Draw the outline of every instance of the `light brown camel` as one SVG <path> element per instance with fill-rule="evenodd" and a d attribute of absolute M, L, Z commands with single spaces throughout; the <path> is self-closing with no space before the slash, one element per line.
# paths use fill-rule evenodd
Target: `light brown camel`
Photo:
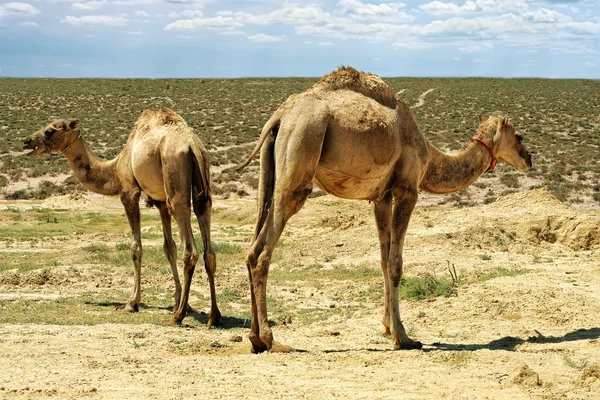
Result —
<path fill-rule="evenodd" d="M 134 280 L 133 293 L 125 305 L 120 308 L 130 311 L 138 311 L 141 298 L 141 274 L 142 254 L 139 200 L 142 191 L 148 196 L 148 204 L 158 207 L 163 227 L 164 243 L 163 250 L 170 264 L 175 285 L 175 301 L 173 322 L 180 323 L 186 315 L 191 281 L 199 255 L 194 241 L 191 223 L 191 202 L 199 223 L 204 246 L 204 262 L 209 281 L 211 296 L 211 308 L 208 321 L 209 326 L 219 323 L 222 318 L 216 303 L 214 280 L 216 258 L 211 246 L 210 235 L 210 223 L 212 204 L 210 185 L 210 166 L 207 152 L 200 140 L 180 116 L 173 111 L 163 107 L 159 112 L 146 108 L 138 119 L 121 153 L 111 161 L 96 158 L 80 134 L 78 120 L 56 120 L 26 139 L 24 149 L 33 149 L 28 155 L 33 157 L 54 152 L 62 152 L 68 160 L 76 178 L 91 191 L 106 195 L 119 195 L 127 215 L 133 236 L 130 250 L 134 268 Z M 175 217 L 184 248 L 183 255 L 184 274 L 183 291 L 177 269 L 177 248 L 172 236 L 171 216 Z"/>
<path fill-rule="evenodd" d="M 247 257 L 252 301 L 252 322 L 249 336 L 254 352 L 271 351 L 291 351 L 290 347 L 274 341 L 267 317 L 266 288 L 271 256 L 287 221 L 300 209 L 311 192 L 313 183 L 325 191 L 341 198 L 373 201 L 381 253 L 381 267 L 384 278 L 384 334 L 392 334 L 394 349 L 421 349 L 422 344 L 409 338 L 400 319 L 398 297 L 403 265 L 402 252 L 406 230 L 418 197 L 419 189 L 434 193 L 450 193 L 468 186 L 495 164 L 496 157 L 524 172 L 531 167 L 531 158 L 508 119 L 495 116 L 481 118 L 475 138 L 462 150 L 454 154 L 445 154 L 433 147 L 420 131 L 409 109 L 378 76 L 343 67 L 325 76 L 311 88 L 300 94 L 290 96 L 266 123 L 254 151 L 238 169 L 244 168 L 260 150 L 260 170 L 258 200 L 258 218 L 254 237 Z"/>

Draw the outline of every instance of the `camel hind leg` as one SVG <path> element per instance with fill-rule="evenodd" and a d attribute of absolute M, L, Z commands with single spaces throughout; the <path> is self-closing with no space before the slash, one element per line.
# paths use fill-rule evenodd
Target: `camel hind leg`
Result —
<path fill-rule="evenodd" d="M 314 105 L 314 98 L 308 104 L 299 99 L 294 108 L 281 123 L 274 143 L 269 142 L 261 151 L 261 177 L 259 199 L 259 215 L 254 239 L 247 257 L 252 303 L 252 323 L 250 337 L 254 352 L 270 351 L 275 352 L 290 352 L 290 347 L 275 342 L 268 322 L 266 298 L 266 288 L 271 257 L 288 219 L 300 210 L 312 190 L 312 184 L 317 168 L 328 123 L 325 106 Z"/>
<path fill-rule="evenodd" d="M 174 301 L 174 306 L 173 310 L 174 312 L 178 309 L 182 290 L 177 267 L 177 247 L 172 235 L 172 231 L 171 216 L 165 202 L 156 202 L 160 214 L 163 230 L 164 241 L 163 248 L 164 253 L 170 265 L 175 286 Z"/>
<path fill-rule="evenodd" d="M 183 283 L 178 307 L 173 316 L 173 322 L 180 323 L 185 317 L 188 307 L 188 301 L 192 279 L 199 254 L 195 244 L 191 223 L 191 190 L 193 169 L 192 165 L 192 155 L 188 148 L 184 148 L 162 153 L 169 156 L 162 155 L 163 174 L 166 197 L 166 205 L 171 216 L 173 216 L 178 224 L 180 239 L 183 246 Z"/>
<path fill-rule="evenodd" d="M 205 268 L 208 278 L 211 297 L 211 306 L 207 326 L 219 325 L 222 323 L 221 314 L 218 308 L 216 300 L 215 278 L 216 266 L 216 257 L 212 247 L 210 236 L 210 230 L 212 203 L 211 197 L 198 192 L 198 189 L 194 184 L 193 189 L 193 205 L 194 211 L 197 217 L 201 232 L 203 242 L 204 254 L 203 256 Z"/>

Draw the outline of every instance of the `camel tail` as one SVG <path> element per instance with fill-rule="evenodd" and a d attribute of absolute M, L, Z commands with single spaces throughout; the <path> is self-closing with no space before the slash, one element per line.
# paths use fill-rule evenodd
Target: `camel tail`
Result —
<path fill-rule="evenodd" d="M 257 144 L 252 152 L 248 158 L 241 164 L 236 167 L 234 171 L 238 172 L 247 166 L 253 159 L 260 150 L 265 141 L 271 132 L 280 122 L 280 117 L 278 112 L 275 112 L 271 118 L 267 122 L 263 128 Z"/>
<path fill-rule="evenodd" d="M 266 222 L 269 211 L 272 206 L 275 184 L 275 135 L 263 135 L 266 137 L 259 143 L 264 145 L 261 155 L 261 159 L 259 175 L 259 181 L 257 197 L 258 215 L 254 239 L 256 240 Z"/>
<path fill-rule="evenodd" d="M 189 147 L 193 155 L 194 167 L 192 177 L 192 184 L 195 189 L 195 192 L 209 198 L 211 197 L 210 176 L 210 164 L 207 151 L 200 143 L 195 143 Z"/>

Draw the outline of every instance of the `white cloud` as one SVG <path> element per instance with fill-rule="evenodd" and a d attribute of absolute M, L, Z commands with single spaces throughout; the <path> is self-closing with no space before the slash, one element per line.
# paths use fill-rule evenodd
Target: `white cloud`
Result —
<path fill-rule="evenodd" d="M 163 28 L 168 31 L 172 30 L 177 31 L 203 29 L 216 29 L 221 28 L 230 29 L 243 27 L 245 25 L 232 17 L 226 17 L 219 16 L 211 18 L 201 18 L 178 20 L 167 25 Z"/>
<path fill-rule="evenodd" d="M 99 9 L 106 4 L 107 4 L 107 0 L 102 0 L 100 1 L 96 0 L 96 1 L 74 2 L 72 5 L 73 8 L 81 10 L 95 10 Z"/>
<path fill-rule="evenodd" d="M 584 64 L 585 66 L 590 67 L 597 67 L 598 65 L 596 63 L 588 61 L 587 60 Z"/>
<path fill-rule="evenodd" d="M 144 11 L 135 11 L 134 14 L 137 17 L 146 17 L 144 18 L 151 17 L 149 16 L 151 15 Z"/>
<path fill-rule="evenodd" d="M 382 19 L 389 20 L 393 20 L 398 22 L 414 20 L 414 17 L 400 10 L 407 6 L 403 3 L 382 3 L 378 5 L 366 3 L 364 3 L 358 0 L 340 0 L 338 3 L 338 7 L 351 18 L 356 19 L 375 19 L 381 21 Z"/>
<path fill-rule="evenodd" d="M 178 12 L 171 12 L 167 14 L 168 17 L 173 19 L 180 18 L 189 18 L 187 19 L 198 18 L 203 17 L 204 14 L 202 10 L 195 9 L 197 10 L 185 10 Z"/>
<path fill-rule="evenodd" d="M 431 42 L 423 41 L 419 39 L 413 38 L 407 38 L 407 40 L 394 42 L 391 46 L 396 49 L 422 50 L 427 49 L 431 49 L 437 46 L 436 44 Z"/>
<path fill-rule="evenodd" d="M 283 37 L 264 34 L 255 34 L 257 35 L 248 36 L 248 40 L 254 42 L 279 42 L 285 40 L 282 38 Z"/>
<path fill-rule="evenodd" d="M 555 10 L 549 10 L 545 8 L 541 9 L 524 13 L 522 15 L 524 19 L 537 23 L 547 23 L 566 22 L 571 21 L 571 18 Z"/>
<path fill-rule="evenodd" d="M 39 24 L 35 22 L 28 21 L 26 22 L 21 22 L 20 21 L 19 26 L 25 27 L 38 28 L 41 26 Z"/>
<path fill-rule="evenodd" d="M 452 59 L 456 61 L 458 61 L 462 59 L 459 57 L 453 57 Z"/>
<path fill-rule="evenodd" d="M 127 24 L 128 19 L 123 17 L 110 16 L 106 15 L 86 15 L 88 16 L 77 17 L 71 16 L 67 16 L 60 22 L 75 26 L 97 27 L 100 26 L 122 26 Z"/>
<path fill-rule="evenodd" d="M 476 63 L 486 63 L 489 61 L 486 59 L 479 58 L 474 60 L 472 60 Z"/>
<path fill-rule="evenodd" d="M 135 35 L 133 36 L 140 35 L 143 33 L 141 31 L 129 31 L 128 34 L 131 35 Z"/>
<path fill-rule="evenodd" d="M 9 16 L 31 16 L 35 15 L 40 14 L 40 10 L 34 7 L 30 3 L 14 2 L 8 2 L 10 3 L 0 4 L 0 17 Z"/>
<path fill-rule="evenodd" d="M 326 42 L 319 42 L 318 45 L 321 46 L 334 46 L 334 43 L 328 41 Z"/>
<path fill-rule="evenodd" d="M 506 11 L 517 11 L 522 12 L 528 10 L 529 6 L 525 0 L 478 0 L 474 1 L 466 1 L 461 5 L 450 2 L 435 1 L 419 6 L 419 9 L 427 13 L 435 15 L 452 15 L 472 13 L 478 13 L 491 12 L 496 13 Z"/>

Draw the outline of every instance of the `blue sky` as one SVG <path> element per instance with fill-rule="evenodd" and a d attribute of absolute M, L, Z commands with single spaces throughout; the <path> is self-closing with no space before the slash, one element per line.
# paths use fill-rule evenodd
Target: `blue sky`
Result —
<path fill-rule="evenodd" d="M 384 76 L 476 76 L 574 78 L 600 78 L 600 1 L 584 0 L 500 0 L 380 2 L 376 0 L 325 0 L 287 2 L 276 0 L 28 0 L 24 1 L 0 1 L 0 76 L 49 77 L 191 77 L 320 76 L 343 64 Z"/>

